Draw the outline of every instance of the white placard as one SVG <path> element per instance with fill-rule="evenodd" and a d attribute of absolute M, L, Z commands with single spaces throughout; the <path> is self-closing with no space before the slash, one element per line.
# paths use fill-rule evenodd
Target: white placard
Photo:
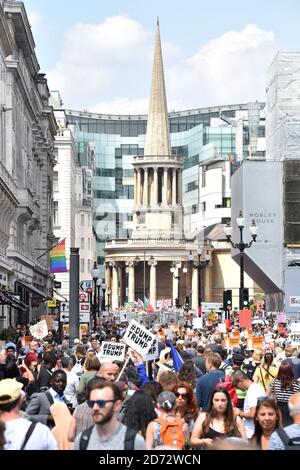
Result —
<path fill-rule="evenodd" d="M 100 351 L 97 355 L 98 359 L 99 357 L 100 362 L 111 362 L 114 360 L 124 361 L 125 353 L 126 345 L 121 343 L 111 342 L 102 342 Z"/>
<path fill-rule="evenodd" d="M 43 320 L 30 327 L 30 332 L 33 338 L 40 339 L 41 339 L 45 338 L 48 334 L 48 329 L 47 324 L 45 320 Z"/>
<path fill-rule="evenodd" d="M 227 332 L 226 325 L 225 323 L 219 323 L 218 326 L 218 331 L 221 333 L 225 333 Z"/>
<path fill-rule="evenodd" d="M 121 311 L 119 315 L 120 315 L 120 321 L 121 323 L 129 321 L 128 320 L 128 312 L 126 311 Z"/>
<path fill-rule="evenodd" d="M 195 317 L 197 318 L 193 318 L 193 329 L 202 329 L 203 327 L 203 318 L 201 317 Z"/>
<path fill-rule="evenodd" d="M 153 342 L 156 337 L 148 330 L 143 326 L 138 323 L 132 319 L 124 335 L 123 340 L 126 344 L 134 350 L 138 352 L 142 357 L 147 354 L 151 347 Z"/>
<path fill-rule="evenodd" d="M 158 358 L 159 356 L 158 340 L 159 339 L 155 338 L 149 351 L 148 354 L 143 356 L 143 359 L 145 362 L 154 360 Z"/>

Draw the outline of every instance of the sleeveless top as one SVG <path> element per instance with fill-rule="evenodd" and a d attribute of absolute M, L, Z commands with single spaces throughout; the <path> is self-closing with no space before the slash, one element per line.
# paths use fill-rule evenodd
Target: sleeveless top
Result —
<path fill-rule="evenodd" d="M 234 436 L 234 432 L 233 430 L 228 433 L 222 433 L 213 429 L 210 425 L 205 435 L 203 435 L 203 438 L 207 438 L 214 439 L 218 438 L 219 439 L 224 439 L 228 437 L 232 437 Z"/>

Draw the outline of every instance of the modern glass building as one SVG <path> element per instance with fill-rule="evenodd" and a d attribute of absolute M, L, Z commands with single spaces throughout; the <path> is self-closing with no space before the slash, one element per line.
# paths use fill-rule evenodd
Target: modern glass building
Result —
<path fill-rule="evenodd" d="M 93 223 L 97 239 L 97 262 L 99 266 L 104 265 L 104 247 L 107 239 L 130 238 L 132 229 L 133 189 L 133 168 L 132 164 L 134 155 L 143 155 L 147 121 L 146 115 L 103 115 L 94 113 L 66 110 L 68 121 L 74 126 L 78 163 L 84 166 L 88 166 L 91 145 L 94 150 L 93 189 L 94 196 Z M 258 113 L 253 118 L 253 103 L 188 110 L 169 113 L 172 153 L 183 156 L 184 167 L 183 176 L 183 193 L 184 223 L 186 234 L 190 229 L 190 216 L 198 211 L 199 198 L 198 177 L 199 164 L 215 156 L 227 160 L 229 155 L 237 153 L 237 143 L 241 141 L 242 149 L 239 155 L 239 159 L 248 158 L 250 145 L 259 137 L 264 135 L 264 123 L 261 111 L 264 107 L 264 103 L 255 103 Z"/>

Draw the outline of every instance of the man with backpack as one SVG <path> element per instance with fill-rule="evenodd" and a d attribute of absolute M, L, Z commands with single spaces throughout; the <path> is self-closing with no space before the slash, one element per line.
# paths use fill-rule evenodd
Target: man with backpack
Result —
<path fill-rule="evenodd" d="M 113 382 L 97 381 L 93 382 L 90 388 L 87 404 L 92 410 L 92 417 L 94 422 L 93 426 L 79 434 L 75 439 L 74 450 L 146 450 L 146 443 L 142 436 L 118 421 L 119 412 L 122 406 L 123 399 L 121 389 Z"/>
<path fill-rule="evenodd" d="M 289 425 L 282 429 L 278 429 L 273 432 L 270 438 L 268 450 L 300 450 L 300 392 L 299 392 L 292 395 L 289 400 L 288 405 L 290 414 L 293 419 L 293 424 Z"/>

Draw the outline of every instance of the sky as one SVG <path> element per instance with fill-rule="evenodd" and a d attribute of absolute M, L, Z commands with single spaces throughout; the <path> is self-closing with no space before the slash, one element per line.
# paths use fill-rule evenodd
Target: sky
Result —
<path fill-rule="evenodd" d="M 65 107 L 71 109 L 101 113 L 128 114 L 147 114 L 150 88 L 156 23 L 159 16 L 168 104 L 169 111 L 266 100 L 267 70 L 278 51 L 300 51 L 300 30 L 299 26 L 300 0 L 255 0 L 244 2 L 233 0 L 184 0 L 90 0 L 86 2 L 75 0 L 24 0 L 36 45 L 36 52 L 42 73 L 46 73 L 50 90 L 59 90 Z"/>

